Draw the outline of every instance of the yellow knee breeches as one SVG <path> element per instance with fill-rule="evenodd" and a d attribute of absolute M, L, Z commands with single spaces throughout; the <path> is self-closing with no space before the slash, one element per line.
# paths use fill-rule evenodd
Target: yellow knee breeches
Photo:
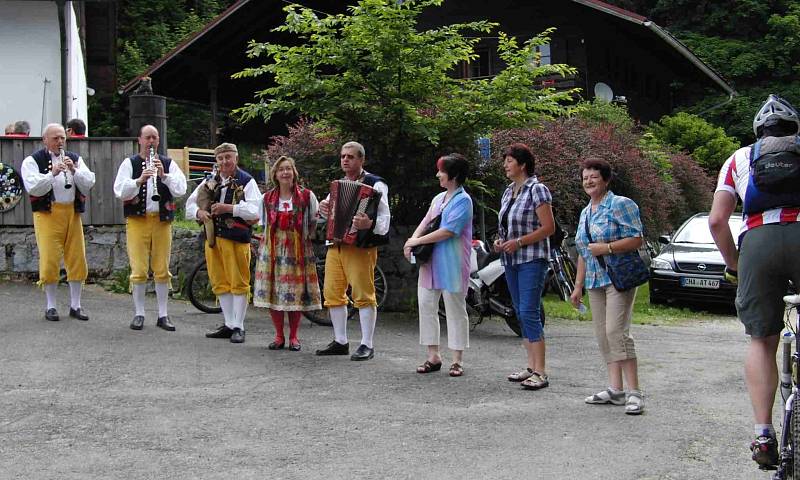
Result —
<path fill-rule="evenodd" d="M 374 282 L 374 271 L 377 261 L 377 247 L 361 248 L 350 245 L 334 245 L 329 248 L 326 255 L 324 288 L 325 306 L 329 307 L 346 305 L 348 301 L 346 294 L 348 283 L 352 288 L 352 295 L 354 306 L 358 308 L 377 305 Z"/>
<path fill-rule="evenodd" d="M 83 281 L 87 278 L 88 270 L 86 261 L 83 228 L 80 215 L 74 208 L 73 204 L 65 204 L 53 203 L 50 212 L 33 212 L 33 217 L 36 241 L 39 254 L 39 285 L 57 283 L 59 279 L 60 264 L 63 258 L 68 281 Z"/>
<path fill-rule="evenodd" d="M 217 237 L 215 246 L 211 248 L 205 243 L 205 253 L 209 278 L 215 295 L 230 293 L 236 295 L 250 294 L 250 262 L 251 252 L 249 243 L 240 243 L 225 238 Z"/>
<path fill-rule="evenodd" d="M 131 268 L 130 283 L 135 284 L 146 283 L 150 268 L 153 272 L 153 278 L 156 283 L 171 283 L 171 274 L 169 270 L 172 234 L 171 222 L 161 222 L 158 213 L 148 213 L 144 216 L 131 216 L 127 218 L 127 251 Z"/>

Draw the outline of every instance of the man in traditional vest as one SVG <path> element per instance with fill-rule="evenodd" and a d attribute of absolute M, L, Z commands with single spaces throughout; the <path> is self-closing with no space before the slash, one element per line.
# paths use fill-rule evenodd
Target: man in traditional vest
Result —
<path fill-rule="evenodd" d="M 351 355 L 351 360 L 359 361 L 372 359 L 374 354 L 373 339 L 377 316 L 377 305 L 374 281 L 374 271 L 377 261 L 377 246 L 387 243 L 390 218 L 388 199 L 388 186 L 384 179 L 364 170 L 365 152 L 363 145 L 356 142 L 348 142 L 341 147 L 340 164 L 345 175 L 344 179 L 365 183 L 380 192 L 380 200 L 375 218 L 370 218 L 362 212 L 355 215 L 351 224 L 359 231 L 357 243 L 350 245 L 341 244 L 331 246 L 327 251 L 325 267 L 324 294 L 325 304 L 328 308 L 334 331 L 334 338 L 326 348 L 316 351 L 316 355 L 349 355 L 349 344 L 346 330 L 347 324 L 347 287 L 351 286 L 354 305 L 359 311 L 362 338 L 357 351 Z M 320 214 L 328 218 L 330 211 L 330 195 L 319 206 Z"/>
<path fill-rule="evenodd" d="M 235 144 L 223 143 L 214 149 L 218 173 L 213 203 L 209 212 L 198 208 L 197 200 L 200 189 L 205 187 L 206 179 L 201 183 L 188 199 L 186 205 L 186 218 L 203 223 L 210 219 L 214 221 L 215 243 L 211 248 L 206 241 L 205 253 L 209 278 L 214 294 L 218 297 L 225 323 L 205 335 L 209 338 L 227 338 L 233 343 L 243 343 L 245 339 L 244 319 L 246 315 L 250 290 L 250 243 L 253 223 L 258 221 L 262 196 L 254 179 L 246 172 L 238 168 L 238 150 Z"/>
<path fill-rule="evenodd" d="M 145 318 L 145 297 L 148 272 L 152 268 L 158 307 L 157 326 L 168 331 L 174 331 L 175 327 L 168 317 L 168 297 L 172 276 L 169 270 L 172 234 L 171 226 L 176 211 L 175 199 L 185 195 L 187 187 L 186 178 L 178 165 L 169 158 L 157 153 L 160 139 L 158 130 L 153 125 L 143 125 L 140 130 L 138 138 L 139 152 L 124 159 L 118 170 L 114 185 L 114 195 L 123 201 L 123 209 L 126 220 L 126 231 L 127 251 L 131 269 L 130 280 L 135 312 L 130 328 L 134 330 L 142 330 Z M 152 162 L 149 161 L 151 146 L 153 150 Z"/>
<path fill-rule="evenodd" d="M 88 273 L 82 224 L 80 214 L 85 211 L 86 196 L 95 183 L 95 177 L 78 154 L 64 150 L 66 135 L 64 128 L 59 124 L 48 124 L 42 133 L 44 148 L 23 159 L 21 173 L 24 185 L 29 194 L 32 208 L 35 234 L 39 256 L 39 285 L 43 285 L 47 303 L 45 319 L 56 322 L 60 319 L 57 310 L 56 293 L 62 258 L 66 269 L 70 292 L 70 317 L 85 321 L 90 318 L 81 309 L 81 290 Z"/>

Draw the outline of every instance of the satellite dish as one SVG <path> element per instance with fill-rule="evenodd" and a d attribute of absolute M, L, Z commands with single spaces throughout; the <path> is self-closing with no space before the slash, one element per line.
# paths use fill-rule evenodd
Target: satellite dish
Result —
<path fill-rule="evenodd" d="M 614 93 L 610 86 L 602 82 L 597 82 L 594 87 L 594 92 L 595 98 L 603 100 L 607 102 L 611 102 L 614 98 Z"/>

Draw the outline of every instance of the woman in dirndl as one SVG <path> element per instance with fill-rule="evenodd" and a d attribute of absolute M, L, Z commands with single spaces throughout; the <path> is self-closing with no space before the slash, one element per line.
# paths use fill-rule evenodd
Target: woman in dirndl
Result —
<path fill-rule="evenodd" d="M 299 176 L 293 159 L 282 155 L 275 163 L 271 171 L 270 178 L 273 187 L 264 194 L 261 218 L 265 231 L 260 247 L 255 271 L 254 302 L 256 306 L 269 308 L 275 331 L 275 340 L 267 346 L 271 350 L 283 349 L 286 343 L 284 333 L 284 314 L 288 315 L 289 329 L 289 350 L 298 352 L 301 348 L 298 332 L 302 311 L 321 310 L 321 297 L 316 269 L 316 261 L 309 234 L 313 231 L 319 201 L 312 191 L 299 185 Z"/>

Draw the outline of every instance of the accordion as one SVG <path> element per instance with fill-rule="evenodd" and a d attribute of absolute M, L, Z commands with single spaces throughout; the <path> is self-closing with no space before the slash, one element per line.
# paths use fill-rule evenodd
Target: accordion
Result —
<path fill-rule="evenodd" d="M 358 213 L 364 213 L 372 219 L 376 217 L 378 204 L 380 199 L 381 193 L 364 183 L 347 180 L 334 180 L 330 186 L 330 211 L 327 224 L 326 239 L 335 243 L 354 244 L 358 242 L 359 232 L 352 224 L 354 216 Z"/>

